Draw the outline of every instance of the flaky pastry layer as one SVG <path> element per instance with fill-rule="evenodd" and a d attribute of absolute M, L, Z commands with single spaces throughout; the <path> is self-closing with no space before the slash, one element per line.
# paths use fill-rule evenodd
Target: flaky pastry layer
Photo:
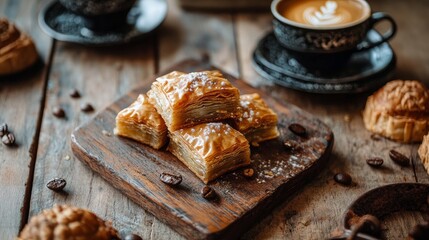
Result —
<path fill-rule="evenodd" d="M 233 121 L 233 126 L 238 130 L 245 135 L 248 141 L 252 143 L 257 143 L 271 139 L 277 138 L 279 134 L 277 127 L 278 119 L 277 115 L 265 102 L 260 96 L 259 94 L 256 93 L 252 94 L 240 95 L 240 105 L 237 116 Z"/>
<path fill-rule="evenodd" d="M 162 118 L 153 106 L 144 95 L 139 95 L 138 99 L 128 107 L 119 112 L 116 118 L 116 126 L 114 133 L 121 136 L 130 138 L 158 149 L 162 147 L 167 141 L 167 128 Z"/>
<path fill-rule="evenodd" d="M 206 183 L 222 175 L 227 172 L 246 165 L 250 164 L 250 150 L 248 141 L 242 134 L 226 124 L 220 123 L 205 123 L 190 128 L 178 130 L 170 133 L 170 142 L 168 149 L 204 182 Z"/>
<path fill-rule="evenodd" d="M 237 88 L 233 87 L 229 81 L 218 71 L 212 71 L 196 72 L 187 74 L 175 71 L 171 73 L 158 78 L 152 85 L 148 95 L 151 102 L 162 116 L 169 130 L 174 131 L 183 128 L 187 128 L 200 123 L 217 121 L 229 118 L 234 117 L 239 103 L 239 92 Z"/>

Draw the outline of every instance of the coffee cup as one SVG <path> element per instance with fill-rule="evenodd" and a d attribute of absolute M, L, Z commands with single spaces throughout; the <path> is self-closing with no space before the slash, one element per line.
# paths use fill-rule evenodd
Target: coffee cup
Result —
<path fill-rule="evenodd" d="M 353 52 L 367 50 L 386 42 L 392 38 L 395 34 L 397 29 L 396 23 L 392 17 L 386 13 L 380 12 L 376 12 L 372 13 L 369 4 L 364 0 L 274 0 L 271 5 L 271 11 L 274 18 L 273 20 L 274 34 L 280 44 L 291 52 L 292 55 L 296 56 L 297 60 L 305 64 L 326 65 L 338 66 L 335 62 L 342 63 L 346 62 Z M 368 43 L 364 41 L 367 34 L 375 25 L 382 21 L 387 21 L 390 25 L 389 30 L 382 35 L 378 41 Z"/>
<path fill-rule="evenodd" d="M 59 0 L 60 3 L 68 10 L 76 14 L 81 16 L 84 20 L 84 25 L 91 30 L 96 31 L 100 31 L 113 30 L 118 29 L 126 25 L 128 13 L 136 2 L 136 0 Z"/>

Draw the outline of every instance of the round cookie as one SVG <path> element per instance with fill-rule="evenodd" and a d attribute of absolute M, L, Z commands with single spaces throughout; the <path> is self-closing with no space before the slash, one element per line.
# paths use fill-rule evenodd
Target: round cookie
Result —
<path fill-rule="evenodd" d="M 24 228 L 20 234 L 17 240 L 28 240 L 32 239 L 45 240 L 62 240 L 71 239 L 90 240 L 92 239 L 107 240 L 119 239 L 117 232 L 111 225 L 109 222 L 105 222 L 90 211 L 65 205 L 57 205 L 50 209 L 45 210 L 38 215 L 31 218 L 29 222 Z"/>
<path fill-rule="evenodd" d="M 422 141 L 424 135 L 428 133 L 429 129 L 429 94 L 428 90 L 421 82 L 412 80 L 396 80 L 388 83 L 368 98 L 363 113 L 363 120 L 366 128 L 370 131 L 376 133 L 393 140 L 406 143 Z"/>
<path fill-rule="evenodd" d="M 27 68 L 35 63 L 38 59 L 38 55 L 35 46 L 33 42 L 29 36 L 19 31 L 14 25 L 4 18 L 0 18 L 0 75 L 6 75 L 16 73 L 21 71 Z"/>

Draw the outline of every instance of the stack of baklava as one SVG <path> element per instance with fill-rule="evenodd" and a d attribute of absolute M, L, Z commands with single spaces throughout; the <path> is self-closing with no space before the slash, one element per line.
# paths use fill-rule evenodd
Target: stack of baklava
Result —
<path fill-rule="evenodd" d="M 157 78 L 146 95 L 140 95 L 137 100 L 128 107 L 119 112 L 116 118 L 115 134 L 130 138 L 158 149 L 164 146 L 170 137 L 169 145 L 167 149 L 180 160 L 201 179 L 206 183 L 231 170 L 250 164 L 250 149 L 249 142 L 256 145 L 260 142 L 278 137 L 277 116 L 265 103 L 258 94 L 249 94 L 240 96 L 239 91 L 218 71 L 210 71 L 187 73 L 175 71 L 164 76 Z"/>

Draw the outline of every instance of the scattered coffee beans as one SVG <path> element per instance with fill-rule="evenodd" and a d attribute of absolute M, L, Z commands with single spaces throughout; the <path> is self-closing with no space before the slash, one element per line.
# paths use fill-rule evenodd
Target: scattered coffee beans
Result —
<path fill-rule="evenodd" d="M 291 131 L 295 134 L 299 136 L 305 136 L 307 133 L 306 129 L 301 125 L 296 123 L 292 123 L 294 124 L 289 125 L 289 127 L 288 127 L 290 131 Z"/>
<path fill-rule="evenodd" d="M 94 111 L 94 109 L 92 105 L 88 103 L 85 103 L 81 105 L 81 111 L 86 112 L 90 112 Z"/>
<path fill-rule="evenodd" d="M 15 142 L 15 135 L 14 137 L 13 133 L 8 133 L 4 135 L 3 136 L 1 139 L 3 143 L 4 144 L 8 146 L 12 146 Z"/>
<path fill-rule="evenodd" d="M 389 153 L 389 157 L 390 157 L 392 161 L 401 166 L 408 166 L 410 163 L 410 159 L 404 155 L 395 150 L 391 149 Z"/>
<path fill-rule="evenodd" d="M 58 118 L 64 118 L 65 116 L 65 111 L 60 107 L 54 107 L 52 111 L 53 115 Z"/>
<path fill-rule="evenodd" d="M 182 180 L 182 176 L 181 175 L 177 175 L 164 172 L 162 173 L 161 173 L 159 177 L 162 182 L 168 185 L 175 186 L 180 184 Z"/>
<path fill-rule="evenodd" d="M 377 168 L 377 167 L 381 167 L 383 165 L 384 161 L 383 159 L 378 157 L 374 157 L 374 158 L 367 159 L 366 161 L 369 166 Z"/>
<path fill-rule="evenodd" d="M 352 179 L 350 175 L 346 173 L 337 173 L 334 177 L 334 179 L 336 182 L 346 186 L 351 185 L 352 181 Z"/>
<path fill-rule="evenodd" d="M 71 90 L 69 95 L 71 96 L 69 97 L 75 98 L 79 98 L 81 96 L 78 90 L 77 89 L 72 89 L 74 90 Z"/>
<path fill-rule="evenodd" d="M 254 169 L 250 168 L 245 169 L 243 170 L 243 174 L 244 176 L 249 178 L 253 177 L 254 173 Z"/>
<path fill-rule="evenodd" d="M 0 125 L 0 137 L 2 137 L 8 133 L 8 125 L 5 123 L 4 123 Z"/>
<path fill-rule="evenodd" d="M 135 234 L 129 234 L 125 236 L 124 240 L 143 240 L 141 237 Z"/>
<path fill-rule="evenodd" d="M 201 194 L 203 198 L 208 199 L 212 199 L 216 197 L 216 192 L 210 187 L 206 186 L 201 190 Z"/>
<path fill-rule="evenodd" d="M 50 189 L 56 192 L 62 191 L 66 185 L 66 180 L 62 178 L 55 178 L 51 180 L 45 185 Z"/>

